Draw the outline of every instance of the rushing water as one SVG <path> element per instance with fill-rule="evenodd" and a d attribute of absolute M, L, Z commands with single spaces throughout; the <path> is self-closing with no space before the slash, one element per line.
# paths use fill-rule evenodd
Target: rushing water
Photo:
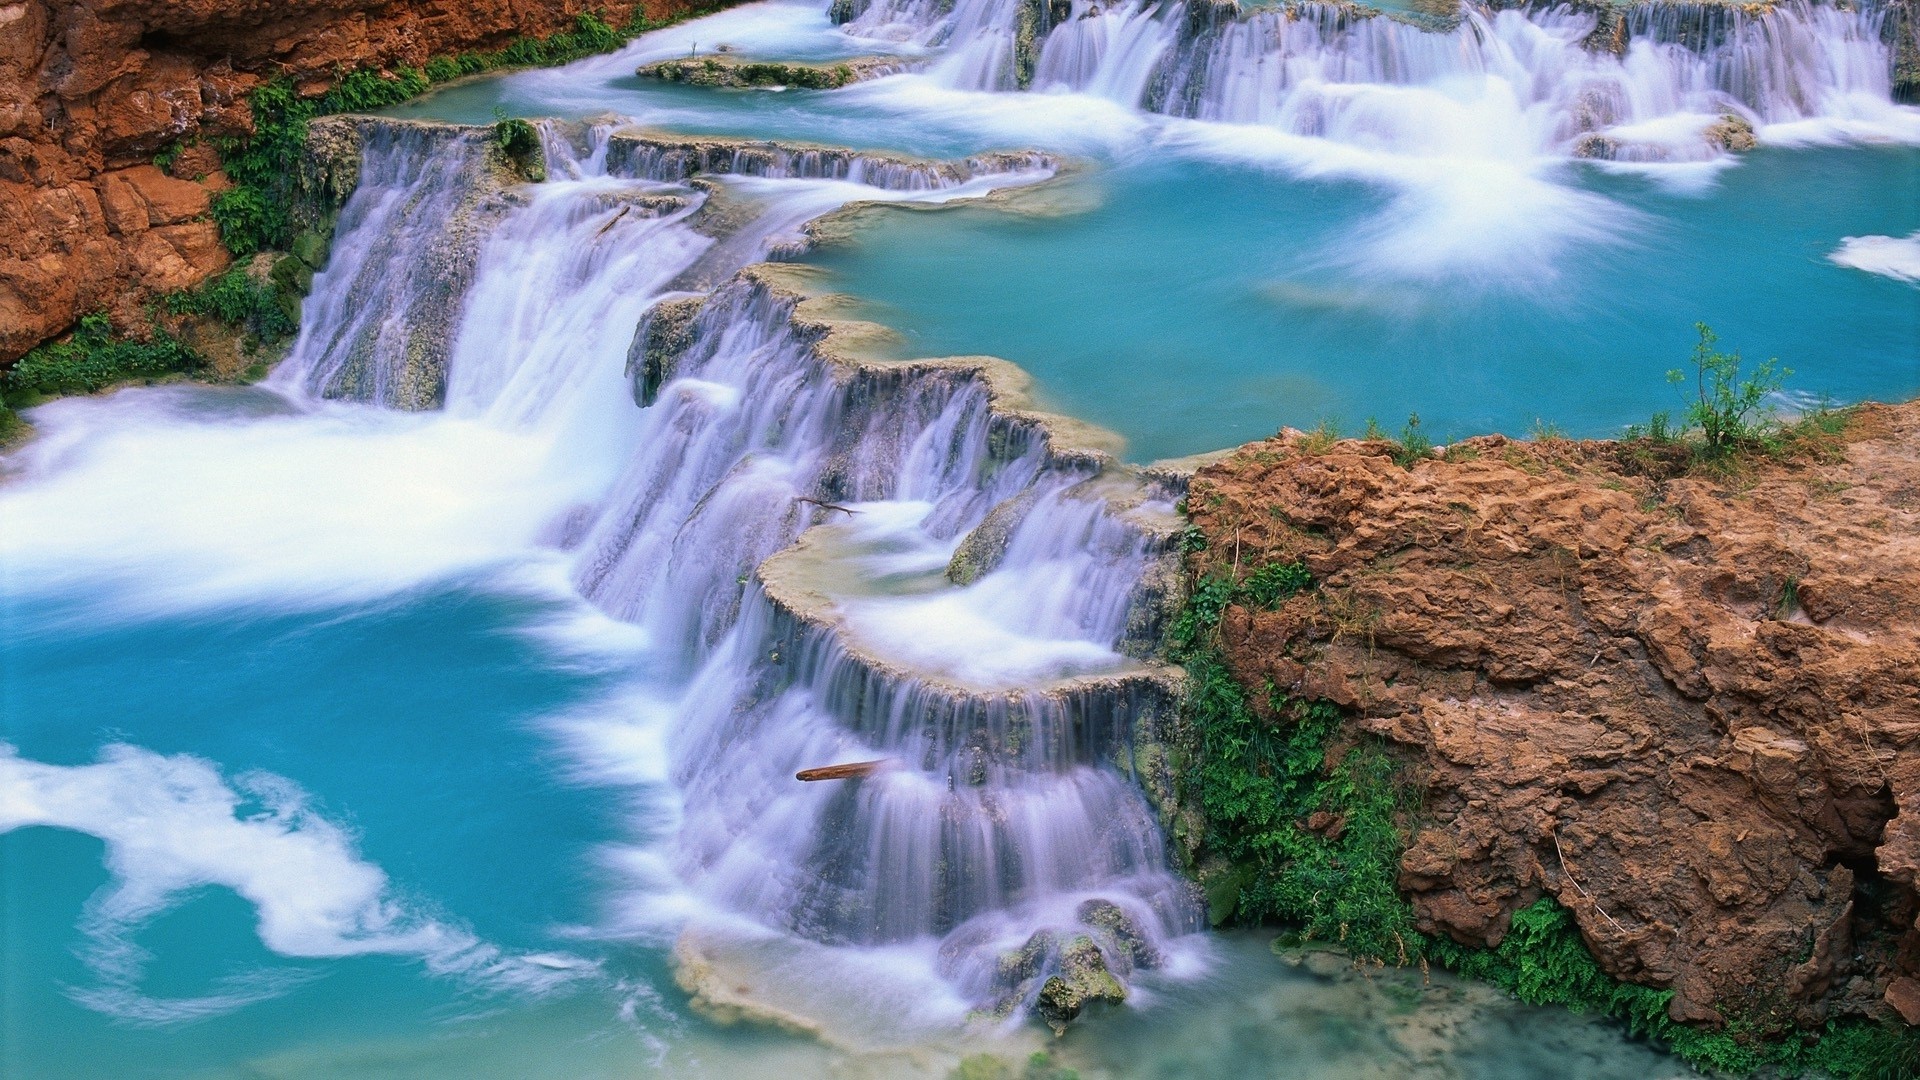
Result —
<path fill-rule="evenodd" d="M 1050 1048 L 1086 1076 L 1466 1076 L 1657 1076 L 1672 1066 L 1594 1021 L 1517 1009 L 1482 990 L 1355 973 L 1327 957 L 1274 957 L 1258 939 L 1201 935 L 1198 900 L 1173 870 L 1133 746 L 1168 715 L 1168 689 L 1150 654 L 1174 493 L 1103 465 L 1072 430 L 994 410 L 991 366 L 860 362 L 827 350 L 788 295 L 734 270 L 802 243 L 804 224 L 849 202 L 937 204 L 997 193 L 991 204 L 926 214 L 871 210 L 849 245 L 816 258 L 907 333 L 902 353 L 998 351 L 1037 371 L 1048 403 L 1117 427 L 1141 457 L 1213 447 L 1326 412 L 1426 412 L 1450 433 L 1516 425 L 1529 407 L 1586 431 L 1632 418 L 1691 317 L 1803 366 L 1808 386 L 1851 398 L 1913 391 L 1912 152 L 1846 140 L 1913 141 L 1915 111 L 1889 104 L 1878 12 L 1795 7 L 1697 22 L 1631 13 L 1623 53 L 1584 51 L 1593 15 L 1470 11 L 1443 33 L 1316 8 L 1237 21 L 1183 6 L 871 3 L 836 31 L 819 4 L 761 3 L 647 37 L 614 56 L 467 85 L 396 113 L 486 121 L 495 107 L 591 122 L 543 125 L 548 182 L 517 184 L 492 167 L 483 133 L 362 123 L 363 167 L 290 356 L 260 388 L 160 387 L 43 406 L 0 491 L 0 863 L 5 951 L 0 1064 L 8 1076 L 939 1076 L 976 1050 L 1017 1061 L 1047 1044 L 1021 1016 L 1075 934 L 1132 984 L 1129 1007 L 1088 1019 Z M 709 43 L 750 55 L 831 58 L 888 49 L 926 68 L 831 94 L 705 92 L 639 83 L 631 68 Z M 956 158 L 939 164 L 828 149 L 709 146 L 618 131 L 629 119 L 664 128 L 813 139 Z M 1769 145 L 1736 165 L 1699 135 L 1725 112 L 1743 116 Z M 881 759 L 864 780 L 799 784 L 798 768 Z M 721 1025 L 742 1015 L 779 1018 L 785 1029 Z"/>

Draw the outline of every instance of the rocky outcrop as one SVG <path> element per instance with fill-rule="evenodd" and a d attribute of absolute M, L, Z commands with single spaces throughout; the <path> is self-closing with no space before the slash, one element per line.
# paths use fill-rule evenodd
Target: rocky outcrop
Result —
<path fill-rule="evenodd" d="M 702 86 L 729 88 L 772 88 L 835 89 L 855 83 L 909 70 L 908 62 L 892 57 L 862 57 L 822 63 L 750 60 L 722 54 L 664 61 L 643 66 L 637 70 L 638 77 Z"/>
<path fill-rule="evenodd" d="M 471 0 L 296 0 L 272 5 L 226 0 L 21 0 L 0 3 L 0 363 L 69 328 L 84 313 L 105 308 L 124 326 L 141 323 L 140 303 L 156 295 L 197 284 L 229 264 L 209 214 L 209 198 L 225 185 L 214 140 L 251 131 L 248 94 L 269 77 L 292 77 L 303 95 L 319 95 L 337 71 L 421 63 L 436 55 L 501 47 L 517 37 L 565 31 L 586 10 L 619 22 L 640 10 L 659 18 L 692 8 L 688 0 Z M 159 167 L 155 155 L 191 143 Z"/>
<path fill-rule="evenodd" d="M 1221 620 L 1220 645 L 1257 712 L 1276 694 L 1336 702 L 1349 726 L 1395 743 L 1425 795 L 1399 873 L 1422 930 L 1470 944 L 1497 944 L 1516 910 L 1548 894 L 1573 911 L 1583 937 L 1608 974 L 1673 991 L 1672 1017 L 1711 1025 L 1732 1019 L 1809 1025 L 1846 1014 L 1920 1018 L 1920 903 L 1920 420 L 1920 404 L 1863 407 L 1834 446 L 1789 460 L 1758 463 L 1731 481 L 1678 473 L 1625 444 L 1477 438 L 1400 466 L 1392 443 L 1344 441 L 1326 448 L 1294 433 L 1251 445 L 1195 475 L 1188 507 L 1208 542 L 1194 569 L 1218 574 L 1300 559 L 1318 585 L 1267 610 L 1232 605 Z"/>

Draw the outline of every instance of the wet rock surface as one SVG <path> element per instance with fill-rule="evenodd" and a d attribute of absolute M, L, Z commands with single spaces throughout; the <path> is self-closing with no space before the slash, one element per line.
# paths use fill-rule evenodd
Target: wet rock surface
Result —
<path fill-rule="evenodd" d="M 788 87 L 810 89 L 835 89 L 855 83 L 909 70 L 907 62 L 894 57 L 861 57 L 823 63 L 754 60 L 722 55 L 712 55 L 664 61 L 643 66 L 635 72 L 639 77 L 702 86 L 729 88 L 759 88 Z"/>
<path fill-rule="evenodd" d="M 1387 443 L 1346 441 L 1318 451 L 1293 433 L 1247 447 L 1196 474 L 1188 509 L 1209 543 L 1196 568 L 1216 573 L 1299 559 L 1318 585 L 1268 611 L 1231 606 L 1221 622 L 1221 647 L 1257 709 L 1275 692 L 1337 703 L 1354 726 L 1391 739 L 1425 788 L 1424 810 L 1400 868 L 1422 930 L 1476 945 L 1498 943 L 1514 910 L 1550 894 L 1568 907 L 1606 972 L 1631 982 L 1673 988 L 1674 1018 L 1706 1023 L 1755 1014 L 1808 1025 L 1849 1014 L 1915 1019 L 1920 948 L 1914 884 L 1920 867 L 1920 537 L 1920 405 L 1863 407 L 1832 454 L 1760 463 L 1732 479 L 1662 474 L 1618 444 L 1476 438 L 1402 469 Z"/>

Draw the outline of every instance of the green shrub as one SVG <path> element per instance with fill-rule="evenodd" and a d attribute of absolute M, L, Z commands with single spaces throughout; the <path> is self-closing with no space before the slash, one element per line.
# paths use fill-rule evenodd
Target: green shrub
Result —
<path fill-rule="evenodd" d="M 262 341 L 277 341 L 292 334 L 297 327 L 281 305 L 275 290 L 270 284 L 255 280 L 243 267 L 236 267 L 190 292 L 170 294 L 162 303 L 172 314 L 189 314 L 214 318 L 238 328 L 244 328 Z"/>
<path fill-rule="evenodd" d="M 1311 574 L 1303 563 L 1296 561 L 1283 563 L 1271 563 L 1258 569 L 1246 577 L 1241 589 L 1246 598 L 1255 605 L 1266 608 L 1276 607 L 1279 603 L 1310 587 L 1312 583 Z"/>
<path fill-rule="evenodd" d="M 1420 429 L 1421 421 L 1416 413 L 1409 415 L 1408 421 L 1395 441 L 1398 447 L 1392 454 L 1394 462 L 1404 468 L 1410 468 L 1415 462 L 1431 455 L 1433 443 Z"/>
<path fill-rule="evenodd" d="M 1685 412 L 1687 425 L 1701 432 L 1704 454 L 1711 458 L 1723 457 L 1744 445 L 1756 442 L 1772 425 L 1773 408 L 1765 404 L 1766 397 L 1780 389 L 1791 370 L 1780 368 L 1778 359 L 1770 359 L 1759 366 L 1751 378 L 1741 378 L 1742 358 L 1738 353 L 1722 353 L 1717 350 L 1717 337 L 1705 322 L 1695 323 L 1699 336 L 1692 358 L 1695 393 Z M 1682 369 L 1673 369 L 1667 376 L 1670 383 L 1683 384 L 1688 376 Z"/>
<path fill-rule="evenodd" d="M 190 348 L 156 327 L 149 341 L 137 341 L 115 336 L 104 313 L 85 316 L 67 340 L 44 343 L 25 355 L 0 378 L 0 388 L 9 402 L 30 401 L 40 397 L 94 392 L 126 380 L 157 377 L 200 369 L 204 361 Z"/>
<path fill-rule="evenodd" d="M 222 242 L 236 258 L 243 258 L 274 246 L 290 233 L 290 227 L 284 202 L 270 199 L 262 188 L 254 186 L 236 186 L 216 195 L 212 201 L 212 216 L 220 231 Z"/>

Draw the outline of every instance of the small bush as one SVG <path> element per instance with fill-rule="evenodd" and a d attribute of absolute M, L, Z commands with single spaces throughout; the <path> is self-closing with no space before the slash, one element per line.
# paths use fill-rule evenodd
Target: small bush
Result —
<path fill-rule="evenodd" d="M 1398 444 L 1398 448 L 1392 455 L 1394 462 L 1404 468 L 1411 468 L 1415 462 L 1431 455 L 1433 444 L 1420 429 L 1421 421 L 1416 412 L 1410 415 L 1407 423 L 1394 441 Z"/>
<path fill-rule="evenodd" d="M 1767 397 L 1780 389 L 1791 371 L 1780 367 L 1776 358 L 1759 365 L 1750 378 L 1741 378 L 1742 358 L 1738 353 L 1723 353 L 1717 350 L 1717 337 L 1706 323 L 1696 323 L 1699 338 L 1692 355 L 1695 394 L 1685 413 L 1687 427 L 1700 431 L 1704 456 L 1723 459 L 1737 449 L 1758 442 L 1773 425 L 1773 408 L 1765 403 Z M 1686 372 L 1676 368 L 1668 373 L 1668 381 L 1677 385 L 1686 382 Z"/>
<path fill-rule="evenodd" d="M 1299 450 L 1306 454 L 1323 454 L 1337 443 L 1341 437 L 1338 422 L 1331 418 L 1323 418 L 1312 431 L 1308 432 L 1298 443 Z"/>
<path fill-rule="evenodd" d="M 1262 567 L 1246 577 L 1239 590 L 1245 599 L 1260 607 L 1271 608 L 1311 586 L 1312 582 L 1311 574 L 1303 563 L 1296 561 L 1284 563 L 1273 563 Z"/>
<path fill-rule="evenodd" d="M 189 314 L 213 318 L 248 331 L 264 342 L 277 341 L 292 334 L 297 327 L 282 307 L 272 286 L 255 280 L 243 267 L 235 267 L 191 292 L 171 294 L 163 300 L 163 306 L 172 314 Z"/>
<path fill-rule="evenodd" d="M 85 316 L 74 333 L 66 340 L 46 343 L 29 352 L 0 378 L 0 387 L 9 403 L 56 395 L 91 393 L 130 379 L 154 378 L 199 369 L 204 361 L 187 346 L 156 327 L 150 340 L 144 342 L 115 337 L 104 313 Z"/>

